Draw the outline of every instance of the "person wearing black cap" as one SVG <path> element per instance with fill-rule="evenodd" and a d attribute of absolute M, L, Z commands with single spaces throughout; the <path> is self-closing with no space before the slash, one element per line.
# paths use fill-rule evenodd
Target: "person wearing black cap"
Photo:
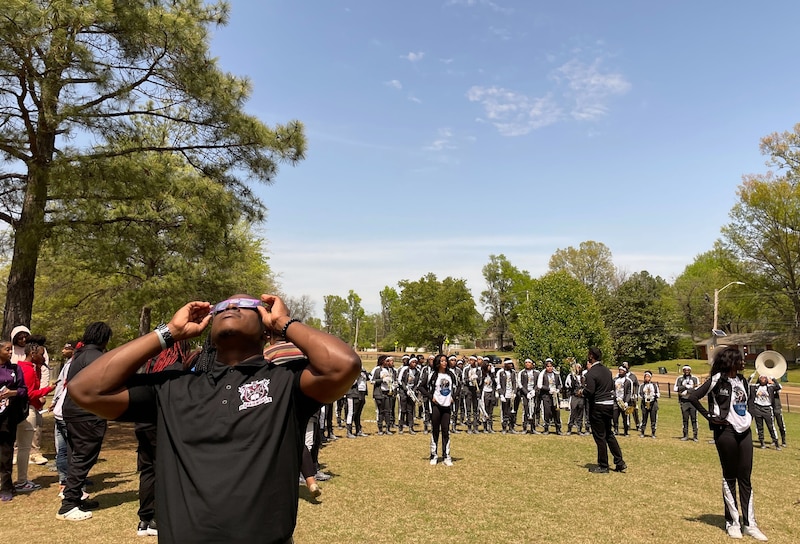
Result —
<path fill-rule="evenodd" d="M 643 382 L 640 386 L 639 391 L 639 396 L 641 400 L 642 416 L 640 431 L 640 437 L 644 438 L 648 420 L 650 420 L 652 438 L 656 438 L 658 407 L 658 401 L 660 394 L 658 383 L 652 381 L 652 371 L 646 370 L 643 377 Z"/>
<path fill-rule="evenodd" d="M 561 377 L 554 369 L 554 361 L 550 358 L 545 359 L 545 369 L 539 374 L 537 384 L 537 389 L 542 406 L 544 434 L 549 434 L 549 425 L 553 424 L 557 435 L 561 434 L 561 427 L 559 397 L 559 393 L 562 387 Z"/>
<path fill-rule="evenodd" d="M 592 434 L 597 447 L 597 465 L 588 470 L 593 473 L 609 473 L 608 453 L 610 449 L 615 465 L 615 471 L 624 472 L 627 468 L 621 449 L 612 431 L 612 421 L 614 398 L 614 381 L 610 370 L 602 364 L 602 353 L 599 347 L 591 347 L 588 352 L 587 370 L 582 395 L 587 399 L 589 406 L 589 416 Z"/>
<path fill-rule="evenodd" d="M 689 441 L 688 429 L 689 421 L 691 420 L 693 432 L 693 441 L 698 442 L 697 410 L 689 400 L 689 396 L 699 385 L 699 379 L 692 375 L 692 368 L 688 365 L 682 366 L 682 376 L 678 377 L 674 386 L 674 391 L 679 394 L 679 404 L 681 409 L 683 425 L 683 432 L 682 441 Z"/>
<path fill-rule="evenodd" d="M 768 540 L 756 524 L 751 477 L 753 462 L 752 417 L 748 409 L 748 384 L 741 372 L 744 368 L 744 360 L 737 347 L 728 347 L 715 352 L 709 378 L 698 388 L 693 388 L 688 397 L 694 408 L 706 418 L 713 433 L 723 475 L 723 498 L 726 532 L 732 538 L 741 539 L 744 534 L 760 541 Z M 737 504 L 736 487 L 738 482 L 741 517 Z M 708 396 L 708 409 L 699 401 Z"/>

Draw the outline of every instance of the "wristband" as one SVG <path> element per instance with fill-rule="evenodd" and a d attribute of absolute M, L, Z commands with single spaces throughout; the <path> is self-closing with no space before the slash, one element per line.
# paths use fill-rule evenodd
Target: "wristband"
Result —
<path fill-rule="evenodd" d="M 302 322 L 298 319 L 294 318 L 292 318 L 284 325 L 281 331 L 281 337 L 285 339 L 286 339 L 286 334 L 288 329 L 291 324 L 297 322 Z"/>
<path fill-rule="evenodd" d="M 173 337 L 166 324 L 162 323 L 156 327 L 154 331 L 157 335 L 159 339 L 161 346 L 162 350 L 167 349 L 173 346 L 175 342 Z"/>

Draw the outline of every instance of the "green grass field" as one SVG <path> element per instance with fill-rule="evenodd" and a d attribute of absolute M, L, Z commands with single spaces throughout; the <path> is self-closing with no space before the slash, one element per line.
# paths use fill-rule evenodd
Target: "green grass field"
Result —
<path fill-rule="evenodd" d="M 501 543 L 605 543 L 626 542 L 668 544 L 699 541 L 708 544 L 730 542 L 724 531 L 720 468 L 715 448 L 707 443 L 711 433 L 700 418 L 700 443 L 680 442 L 681 428 L 679 409 L 674 399 L 661 402 L 658 439 L 619 438 L 629 470 L 624 474 L 589 474 L 586 468 L 596 459 L 592 437 L 509 435 L 453 435 L 452 442 L 453 467 L 428 466 L 429 437 L 422 434 L 340 439 L 323 448 L 319 458 L 333 478 L 321 484 L 324 493 L 317 502 L 301 487 L 298 523 L 295 535 L 296 543 L 426 542 Z M 95 484 L 90 490 L 101 505 L 93 519 L 83 522 L 58 522 L 54 516 L 60 504 L 55 473 L 45 467 L 31 466 L 31 475 L 44 489 L 1 505 L 0 539 L 14 542 L 100 544 L 156 541 L 151 537 L 136 537 L 137 481 L 134 438 L 131 425 L 111 423 L 99 464 L 90 475 Z M 787 413 L 788 447 L 782 451 L 756 449 L 753 476 L 756 514 L 761 527 L 774 543 L 797 543 L 800 532 L 800 431 L 800 415 Z M 45 454 L 52 459 L 51 431 L 45 437 Z M 364 418 L 374 420 L 374 406 L 369 399 Z M 374 423 L 366 423 L 366 432 L 373 433 Z M 257 514 L 256 505 L 241 505 Z M 53 419 L 45 418 L 48 431 Z"/>

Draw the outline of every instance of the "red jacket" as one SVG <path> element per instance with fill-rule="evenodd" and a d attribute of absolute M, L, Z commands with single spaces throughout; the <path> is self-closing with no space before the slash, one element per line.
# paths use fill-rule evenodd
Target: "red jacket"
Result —
<path fill-rule="evenodd" d="M 41 374 L 41 370 L 36 368 L 33 362 L 27 361 L 19 361 L 17 364 L 22 372 L 26 386 L 28 389 L 28 397 L 30 406 L 37 410 L 42 410 L 45 403 L 45 396 L 55 389 L 52 385 L 40 389 Z"/>

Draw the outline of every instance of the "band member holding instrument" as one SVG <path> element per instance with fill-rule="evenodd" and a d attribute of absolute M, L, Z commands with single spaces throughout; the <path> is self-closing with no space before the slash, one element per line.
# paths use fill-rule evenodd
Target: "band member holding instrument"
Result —
<path fill-rule="evenodd" d="M 747 410 L 748 398 L 748 384 L 741 372 L 744 368 L 744 359 L 736 347 L 728 347 L 717 351 L 714 357 L 709 377 L 704 383 L 689 394 L 688 399 L 696 410 L 709 421 L 720 460 L 723 477 L 723 499 L 727 533 L 730 537 L 740 539 L 744 533 L 760 541 L 768 541 L 756 524 L 751 478 L 753 459 L 753 450 L 751 426 L 752 416 Z M 739 488 L 739 498 L 741 502 L 741 517 L 738 511 L 736 493 L 737 481 Z M 699 400 L 707 396 L 709 407 L 708 411 Z"/>
<path fill-rule="evenodd" d="M 500 395 L 502 422 L 502 434 L 509 432 L 516 434 L 514 427 L 515 414 L 513 412 L 513 403 L 517 387 L 516 380 L 517 376 L 514 367 L 513 359 L 507 358 L 502 362 L 504 367 L 498 374 L 498 387 Z"/>
<path fill-rule="evenodd" d="M 640 431 L 640 437 L 644 438 L 648 420 L 650 420 L 652 438 L 656 438 L 658 407 L 658 400 L 660 393 L 658 383 L 652 381 L 652 371 L 646 370 L 643 377 L 643 382 L 640 386 L 639 391 L 639 396 L 641 400 L 642 417 Z"/>
<path fill-rule="evenodd" d="M 535 400 L 536 392 L 536 385 L 538 373 L 534 368 L 532 359 L 525 359 L 523 368 L 518 375 L 518 384 L 523 396 L 523 406 L 524 412 L 522 426 L 523 424 L 523 432 L 530 434 L 538 434 L 535 428 L 535 416 L 534 409 L 536 404 Z"/>
<path fill-rule="evenodd" d="M 619 419 L 622 415 L 623 423 L 623 436 L 629 436 L 629 415 L 628 411 L 632 401 L 632 384 L 630 380 L 627 376 L 627 372 L 625 366 L 618 366 L 618 375 L 614 381 L 614 387 L 615 403 L 613 407 L 613 416 L 614 420 L 613 427 L 613 431 L 615 435 L 619 435 Z"/>
<path fill-rule="evenodd" d="M 484 428 L 483 433 L 494 433 L 493 426 L 493 411 L 496 403 L 495 390 L 496 384 L 495 377 L 492 371 L 488 358 L 484 358 L 481 371 L 482 379 L 481 397 L 479 407 Z"/>
<path fill-rule="evenodd" d="M 777 450 L 781 450 L 774 424 L 772 407 L 774 402 L 775 390 L 767 375 L 760 375 L 757 383 L 749 386 L 750 390 L 749 403 L 748 407 L 755 420 L 759 440 L 761 449 L 766 449 L 764 438 L 764 423 L 766 422 L 767 428 Z"/>
<path fill-rule="evenodd" d="M 698 442 L 697 411 L 694 406 L 689 400 L 689 396 L 699 386 L 699 380 L 692 375 L 692 368 L 688 365 L 684 365 L 682 368 L 683 375 L 677 378 L 674 389 L 679 395 L 679 402 L 682 414 L 683 426 L 683 432 L 682 441 L 689 441 L 688 426 L 690 420 L 691 420 L 693 432 L 693 441 Z"/>
<path fill-rule="evenodd" d="M 597 448 L 597 466 L 588 469 L 593 473 L 609 473 L 608 451 L 611 451 L 615 465 L 615 471 L 624 472 L 627 468 L 619 445 L 612 431 L 611 419 L 613 414 L 614 394 L 614 381 L 610 370 L 601 363 L 602 353 L 600 348 L 593 347 L 588 350 L 587 365 L 588 369 L 585 378 L 585 384 L 582 393 L 589 404 L 589 414 L 591 429 Z"/>
<path fill-rule="evenodd" d="M 391 423 L 391 399 L 394 394 L 395 388 L 395 380 L 394 371 L 391 367 L 394 359 L 390 356 L 380 356 L 384 359 L 379 359 L 379 366 L 373 373 L 373 393 L 378 409 L 377 425 L 378 429 L 377 435 L 389 435 L 393 434 L 390 429 Z"/>
<path fill-rule="evenodd" d="M 480 417 L 479 412 L 479 397 L 482 393 L 481 392 L 482 375 L 481 370 L 478 366 L 478 361 L 476 356 L 472 355 L 468 357 L 469 364 L 463 369 L 463 388 L 465 396 L 466 421 L 468 429 L 468 433 L 474 434 L 478 434 L 478 426 Z"/>
<path fill-rule="evenodd" d="M 437 452 L 438 440 L 441 432 L 443 461 L 445 466 L 452 466 L 452 459 L 450 453 L 450 420 L 454 398 L 455 375 L 448 367 L 448 361 L 446 355 L 440 354 L 435 357 L 435 370 L 431 373 L 430 378 L 420 387 L 425 389 L 431 400 L 431 410 L 432 422 L 430 452 L 430 465 L 435 466 L 438 461 Z"/>
<path fill-rule="evenodd" d="M 621 364 L 626 368 L 626 374 L 632 385 L 632 393 L 628 411 L 633 420 L 636 430 L 640 430 L 640 422 L 638 404 L 638 395 L 640 387 L 639 381 L 635 374 L 631 371 L 629 362 L 625 361 Z"/>
<path fill-rule="evenodd" d="M 582 379 L 582 368 L 580 364 L 576 362 L 570 366 L 571 371 L 565 380 L 565 390 L 567 395 L 569 395 L 570 407 L 570 414 L 567 426 L 567 435 L 571 435 L 573 426 L 576 430 L 576 433 L 582 434 L 582 430 L 586 422 L 586 415 L 584 409 L 584 399 L 577 394 L 583 388 Z"/>
<path fill-rule="evenodd" d="M 537 381 L 537 389 L 542 405 L 544 434 L 549 434 L 549 425 L 553 424 L 557 434 L 561 434 L 561 426 L 559 400 L 559 392 L 562 386 L 560 374 L 554 371 L 554 363 L 551 358 L 547 358 L 545 362 L 545 369 L 540 374 Z"/>
<path fill-rule="evenodd" d="M 419 374 L 417 367 L 418 359 L 415 357 L 410 357 L 408 365 L 401 368 L 398 374 L 400 401 L 399 434 L 403 433 L 404 425 L 407 426 L 410 434 L 416 434 L 414 427 L 414 412 L 417 402 L 417 397 L 416 390 L 418 386 Z"/>

